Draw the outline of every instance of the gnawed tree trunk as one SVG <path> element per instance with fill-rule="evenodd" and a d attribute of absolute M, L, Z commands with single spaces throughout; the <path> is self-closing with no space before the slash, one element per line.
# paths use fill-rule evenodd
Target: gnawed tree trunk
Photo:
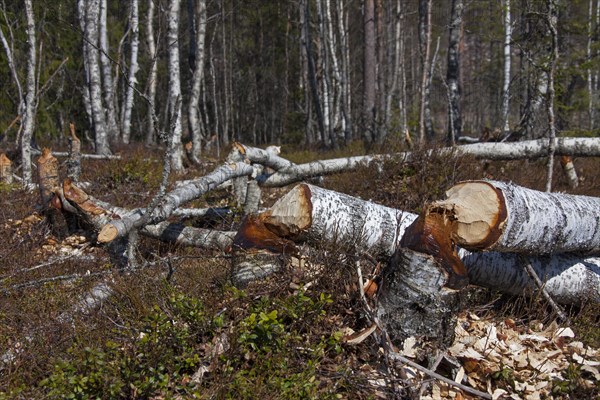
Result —
<path fill-rule="evenodd" d="M 413 214 L 371 203 L 343 194 L 331 191 L 310 184 L 300 184 L 295 187 L 266 211 L 260 214 L 260 218 L 268 229 L 282 237 L 303 240 L 318 244 L 324 241 L 358 251 L 365 251 L 374 256 L 389 258 L 394 252 L 400 236 L 404 230 L 415 218 Z"/>
<path fill-rule="evenodd" d="M 446 273 L 432 256 L 404 248 L 399 248 L 391 260 L 389 265 L 383 272 L 382 284 L 378 291 L 377 316 L 386 327 L 392 339 L 400 343 L 412 336 L 418 339 L 426 338 L 429 343 L 435 343 L 437 348 L 446 348 L 453 343 L 455 326 L 460 304 L 459 299 L 459 292 L 446 286 L 448 278 Z"/>
<path fill-rule="evenodd" d="M 70 123 L 69 126 L 70 130 L 69 145 L 68 157 L 67 164 L 67 175 L 72 181 L 77 182 L 81 174 L 81 141 L 77 136 L 75 132 L 75 127 L 74 123 Z"/>
<path fill-rule="evenodd" d="M 343 244 L 350 250 L 360 250 L 388 260 L 398 248 L 400 239 L 409 225 L 416 220 L 417 215 L 392 209 L 339 193 L 306 184 L 300 184 L 259 216 L 267 229 L 281 237 L 295 240 L 305 240 L 312 245 L 338 245 Z M 600 303 L 600 258 L 568 254 L 559 254 L 550 256 L 531 256 L 530 261 L 536 273 L 546 284 L 545 289 L 555 300 L 565 303 L 579 304 L 587 300 Z M 513 294 L 521 294 L 530 290 L 536 290 L 536 285 L 527 274 L 517 255 L 497 252 L 472 253 L 464 249 L 459 249 L 456 253 L 457 259 L 462 262 L 472 283 Z M 460 276 L 460 271 L 452 273 L 452 269 L 442 265 L 446 275 L 446 283 L 454 276 Z"/>
<path fill-rule="evenodd" d="M 54 195 L 55 190 L 60 187 L 59 178 L 59 168 L 58 161 L 52 154 L 49 148 L 43 148 L 42 156 L 37 159 L 38 182 L 42 204 L 45 208 L 46 207 Z"/>
<path fill-rule="evenodd" d="M 12 164 L 11 160 L 7 157 L 5 153 L 0 153 L 0 183 L 5 184 L 12 184 L 13 180 Z"/>
<path fill-rule="evenodd" d="M 573 189 L 578 187 L 579 181 L 575 167 L 571 156 L 562 156 L 560 161 L 563 172 L 567 179 L 569 186 Z"/>
<path fill-rule="evenodd" d="M 492 181 L 471 181 L 457 184 L 446 192 L 447 199 L 435 202 L 427 206 L 424 213 L 424 218 L 434 220 L 458 246 L 471 250 L 489 250 L 535 254 L 546 254 L 570 252 L 590 253 L 600 251 L 600 198 L 554 193 L 545 193 L 502 182 Z"/>

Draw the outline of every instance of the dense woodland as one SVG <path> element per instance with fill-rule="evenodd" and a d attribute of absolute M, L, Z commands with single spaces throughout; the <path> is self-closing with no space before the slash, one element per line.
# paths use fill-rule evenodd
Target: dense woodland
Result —
<path fill-rule="evenodd" d="M 600 137 L 600 0 L 246 0 L 146 0 L 0 1 L 0 245 L 0 399 L 61 398 L 374 399 L 484 399 L 596 398 L 600 392 L 600 256 Z"/>
<path fill-rule="evenodd" d="M 118 143 L 143 142 L 150 144 L 163 141 L 173 115 L 175 142 L 192 142 L 194 158 L 201 158 L 203 147 L 222 148 L 235 140 L 250 144 L 304 144 L 333 149 L 359 139 L 368 144 L 404 140 L 407 136 L 416 141 L 452 141 L 461 136 L 520 139 L 546 136 L 549 130 L 545 104 L 551 93 L 549 82 L 552 77 L 558 134 L 593 133 L 598 124 L 599 92 L 598 30 L 600 23 L 599 7 L 593 0 L 561 1 L 524 0 L 500 1 L 383 1 L 379 0 L 293 1 L 126 1 L 82 0 L 75 2 L 3 2 L 0 26 L 2 34 L 0 130 L 4 147 L 18 143 L 22 133 L 42 143 L 63 139 L 72 120 L 98 154 L 110 152 Z M 174 168 L 181 169 L 181 152 L 173 157 Z"/>

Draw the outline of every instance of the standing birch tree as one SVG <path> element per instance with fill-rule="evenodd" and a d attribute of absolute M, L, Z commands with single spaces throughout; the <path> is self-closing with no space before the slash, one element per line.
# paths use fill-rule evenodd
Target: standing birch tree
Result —
<path fill-rule="evenodd" d="M 117 123 L 115 96 L 114 97 L 115 88 L 113 80 L 112 65 L 109 55 L 108 30 L 107 27 L 107 0 L 101 0 L 100 5 L 99 30 L 99 37 L 100 59 L 102 75 L 102 84 L 104 99 L 106 106 L 106 117 L 108 133 L 110 139 L 117 139 L 119 130 Z"/>
<path fill-rule="evenodd" d="M 158 70 L 158 55 L 156 47 L 156 42 L 154 34 L 154 19 L 155 11 L 154 0 L 148 0 L 146 22 L 146 42 L 148 51 L 148 55 L 150 58 L 150 68 L 147 85 L 146 94 L 149 110 L 147 113 L 147 128 L 145 140 L 146 144 L 153 144 L 155 140 L 155 123 L 156 107 L 155 103 L 157 86 Z"/>
<path fill-rule="evenodd" d="M 432 0 L 419 0 L 419 45 L 421 64 L 420 98 L 419 119 L 419 141 L 422 145 L 425 141 L 426 137 L 430 138 L 433 134 L 433 130 L 431 124 L 429 108 L 429 84 L 430 80 L 429 73 L 429 62 L 431 50 L 431 37 L 432 33 L 431 22 Z"/>
<path fill-rule="evenodd" d="M 504 139 L 508 137 L 510 128 L 509 123 L 510 99 L 511 62 L 511 50 L 512 32 L 510 4 L 510 0 L 504 0 L 504 59 L 503 82 L 502 115 L 502 134 Z"/>
<path fill-rule="evenodd" d="M 35 123 L 36 103 L 36 44 L 35 21 L 32 3 L 32 0 L 25 0 L 25 7 L 27 27 L 27 43 L 28 47 L 27 70 L 27 74 L 25 90 L 25 99 L 23 119 L 23 130 L 20 143 L 21 151 L 23 184 L 27 186 L 32 184 L 31 145 Z"/>
<path fill-rule="evenodd" d="M 169 0 L 167 20 L 168 18 L 168 29 L 167 33 L 168 55 L 169 89 L 169 120 L 176 119 L 169 125 L 175 128 L 169 133 L 173 135 L 172 140 L 171 166 L 174 171 L 181 172 L 183 169 L 183 152 L 181 138 L 182 134 L 181 101 L 180 59 L 179 54 L 179 36 L 180 4 L 182 0 Z"/>
<path fill-rule="evenodd" d="M 206 0 L 195 0 L 194 11 L 196 21 L 195 44 L 195 57 L 194 62 L 191 92 L 188 109 L 188 117 L 192 139 L 192 161 L 197 164 L 200 160 L 202 140 L 204 135 L 203 123 L 200 111 L 201 90 L 204 77 L 205 45 L 207 17 Z"/>
<path fill-rule="evenodd" d="M 364 0 L 363 23 L 364 27 L 363 58 L 363 107 L 364 135 L 365 141 L 369 144 L 377 141 L 376 122 L 376 90 L 377 68 L 376 43 L 375 14 L 375 0 Z"/>
<path fill-rule="evenodd" d="M 138 0 L 130 0 L 130 7 L 129 21 L 130 27 L 130 58 L 125 101 L 123 108 L 121 124 L 122 128 L 122 141 L 127 144 L 130 142 L 131 130 L 131 123 L 133 104 L 134 104 L 135 88 L 137 82 L 136 75 L 138 68 L 139 31 L 139 21 Z"/>
<path fill-rule="evenodd" d="M 463 0 L 452 0 L 452 4 L 449 31 L 449 40 L 447 62 L 447 80 L 449 95 L 448 118 L 449 118 L 448 127 L 449 125 L 447 141 L 452 144 L 456 142 L 457 138 L 461 135 L 462 127 L 462 119 L 461 102 L 462 92 L 460 80 L 460 47 L 463 7 Z"/>
<path fill-rule="evenodd" d="M 102 91 L 99 54 L 99 16 L 100 0 L 85 0 L 85 21 L 84 44 L 88 67 L 88 80 L 92 118 L 95 135 L 95 150 L 97 154 L 111 154 L 105 112 L 102 102 Z"/>

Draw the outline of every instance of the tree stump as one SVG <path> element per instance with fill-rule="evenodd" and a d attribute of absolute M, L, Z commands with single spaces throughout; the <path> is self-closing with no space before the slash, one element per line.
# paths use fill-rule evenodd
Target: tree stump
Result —
<path fill-rule="evenodd" d="M 457 315 L 460 308 L 459 291 L 446 287 L 449 276 L 448 271 L 439 264 L 434 257 L 429 255 L 405 248 L 399 248 L 394 255 L 383 273 L 382 283 L 379 289 L 379 299 L 377 309 L 377 315 L 395 344 L 400 344 L 410 336 L 433 343 L 443 349 L 451 345 L 453 341 Z"/>

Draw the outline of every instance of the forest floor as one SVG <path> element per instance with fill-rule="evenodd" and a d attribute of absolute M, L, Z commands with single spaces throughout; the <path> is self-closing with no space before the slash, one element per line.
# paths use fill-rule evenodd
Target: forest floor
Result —
<path fill-rule="evenodd" d="M 142 237 L 136 250 L 137 268 L 116 271 L 105 248 L 95 243 L 93 233 L 84 229 L 67 234 L 64 229 L 50 226 L 39 211 L 39 195 L 13 186 L 0 186 L 0 225 L 4 233 L 0 245 L 0 399 L 11 398 L 207 398 L 270 399 L 475 398 L 389 358 L 374 334 L 361 341 L 347 339 L 371 326 L 359 289 L 354 260 L 361 256 L 325 246 L 310 251 L 310 261 L 317 272 L 299 271 L 293 268 L 239 290 L 230 283 L 231 269 L 228 253 L 177 246 Z M 409 339 L 397 351 L 442 375 L 499 398 L 598 398 L 600 394 L 600 306 L 592 304 L 568 308 L 569 322 L 558 324 L 553 310 L 539 295 L 512 297 L 471 286 L 463 293 L 464 307 L 457 323 L 455 344 L 443 351 Z M 408 166 L 390 162 L 381 170 L 370 168 L 324 178 L 322 186 L 406 211 L 418 212 L 426 201 L 441 199 L 446 189 L 461 180 L 487 178 L 509 181 L 543 191 L 546 182 L 544 160 L 485 163 L 468 158 L 450 159 L 423 157 Z M 81 181 L 91 182 L 87 192 L 102 200 L 123 207 L 145 206 L 160 184 L 162 164 L 161 153 L 140 147 L 122 148 L 123 160 L 84 161 Z M 600 159 L 575 159 L 581 185 L 571 191 L 557 164 L 555 172 L 555 190 L 600 197 Z M 225 189 L 210 192 L 189 207 L 233 207 L 233 195 Z M 235 213 L 214 221 L 186 219 L 188 225 L 235 231 L 241 219 Z M 92 310 L 80 307 L 81 299 L 93 288 L 110 287 L 113 294 Z M 289 152 L 284 148 L 281 155 L 295 162 L 338 157 L 340 153 Z M 291 187 L 263 190 L 263 206 L 267 207 Z M 181 179 L 202 176 L 219 164 L 216 160 L 200 169 L 190 168 Z"/>

